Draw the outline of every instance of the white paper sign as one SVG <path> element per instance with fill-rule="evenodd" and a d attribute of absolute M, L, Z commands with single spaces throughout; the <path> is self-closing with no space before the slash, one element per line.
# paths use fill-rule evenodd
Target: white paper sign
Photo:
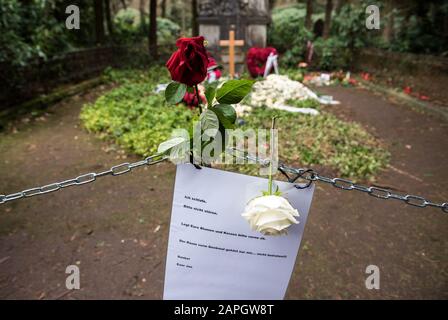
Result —
<path fill-rule="evenodd" d="M 261 191 L 267 189 L 267 179 L 249 176 L 208 168 L 197 169 L 190 164 L 177 165 L 166 266 L 164 293 L 164 299 L 283 299 L 292 273 L 313 195 L 314 186 L 300 190 L 292 184 L 284 182 L 275 182 L 294 208 L 299 211 L 298 224 L 290 227 L 287 235 L 274 237 L 266 236 L 251 230 L 248 223 L 241 215 L 247 202 L 254 197 L 261 195 Z"/>

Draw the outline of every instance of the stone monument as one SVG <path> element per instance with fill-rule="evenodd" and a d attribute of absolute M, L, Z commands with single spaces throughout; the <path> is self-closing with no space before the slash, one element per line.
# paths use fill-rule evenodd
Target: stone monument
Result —
<path fill-rule="evenodd" d="M 235 65 L 236 72 L 242 72 L 244 67 L 245 57 L 248 48 L 253 47 L 266 47 L 267 35 L 267 25 L 270 20 L 268 0 L 198 0 L 198 12 L 199 34 L 204 36 L 208 43 L 207 48 L 215 58 L 227 68 L 229 59 L 228 47 L 224 47 L 220 46 L 220 40 L 225 40 L 229 39 L 229 31 L 234 29 L 235 39 L 244 41 L 244 46 L 235 47 Z"/>

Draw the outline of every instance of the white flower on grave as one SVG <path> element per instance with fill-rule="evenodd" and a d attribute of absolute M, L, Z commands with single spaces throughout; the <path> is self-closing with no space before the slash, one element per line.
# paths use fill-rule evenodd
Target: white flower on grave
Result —
<path fill-rule="evenodd" d="M 247 105 L 241 104 L 237 104 L 233 106 L 237 114 L 237 117 L 241 118 L 248 114 L 252 111 L 252 107 Z"/>
<path fill-rule="evenodd" d="M 262 81 L 258 81 L 254 84 L 251 96 L 251 105 L 254 107 L 258 107 L 265 106 L 269 108 L 278 108 L 287 105 L 287 101 L 290 99 L 295 100 L 313 99 L 318 100 L 318 96 L 312 91 L 300 82 L 289 79 L 288 76 L 272 74 Z"/>
<path fill-rule="evenodd" d="M 286 229 L 291 225 L 300 223 L 298 222 L 295 217 L 300 217 L 298 211 L 292 207 L 290 203 L 283 197 L 276 195 L 267 195 L 254 198 L 248 202 L 242 215 L 249 223 L 252 230 L 257 231 L 265 235 L 276 236 L 288 233 Z"/>

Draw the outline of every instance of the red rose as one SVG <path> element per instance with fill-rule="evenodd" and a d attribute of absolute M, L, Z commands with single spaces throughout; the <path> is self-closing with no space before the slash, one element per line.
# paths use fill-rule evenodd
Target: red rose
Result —
<path fill-rule="evenodd" d="M 181 38 L 176 41 L 177 51 L 172 54 L 166 65 L 171 75 L 172 80 L 191 86 L 197 85 L 203 81 L 207 75 L 207 66 L 209 61 L 208 59 L 207 52 L 204 46 L 204 37 L 198 36 L 199 37 L 187 38 Z"/>

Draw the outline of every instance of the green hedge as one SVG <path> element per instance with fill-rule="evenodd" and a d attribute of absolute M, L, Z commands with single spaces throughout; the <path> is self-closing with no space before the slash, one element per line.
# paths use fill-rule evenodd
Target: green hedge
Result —
<path fill-rule="evenodd" d="M 306 11 L 303 9 L 295 7 L 274 10 L 273 11 L 271 24 L 268 31 L 268 41 L 270 45 L 276 48 L 279 52 L 284 54 L 281 57 L 281 64 L 288 66 L 295 66 L 298 62 L 303 60 L 304 52 L 305 54 L 307 40 L 312 39 L 312 33 L 307 30 L 303 27 Z"/>
<path fill-rule="evenodd" d="M 170 106 L 166 104 L 163 95 L 154 93 L 155 86 L 159 83 L 168 81 L 167 73 L 164 68 L 154 67 L 146 71 L 129 70 L 121 71 L 109 70 L 107 75 L 110 80 L 121 85 L 98 98 L 93 104 L 84 105 L 80 117 L 85 127 L 89 131 L 98 133 L 100 137 L 113 141 L 125 147 L 130 151 L 140 155 L 149 155 L 156 152 L 158 144 L 169 138 L 173 128 L 188 128 L 193 115 L 193 113 L 184 106 Z"/>

